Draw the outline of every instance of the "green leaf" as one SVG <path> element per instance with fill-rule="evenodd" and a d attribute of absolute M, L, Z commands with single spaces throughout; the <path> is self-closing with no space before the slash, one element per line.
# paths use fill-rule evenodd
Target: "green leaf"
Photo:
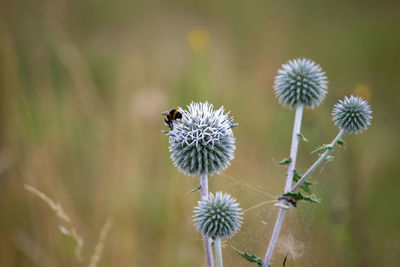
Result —
<path fill-rule="evenodd" d="M 332 161 L 334 158 L 334 156 L 330 155 L 329 155 L 323 160 L 327 162 L 329 161 Z"/>
<path fill-rule="evenodd" d="M 201 185 L 189 191 L 189 193 L 192 193 L 197 191 L 201 189 Z"/>
<path fill-rule="evenodd" d="M 298 171 L 295 169 L 293 172 L 293 181 L 296 182 L 301 178 L 302 174 Z"/>
<path fill-rule="evenodd" d="M 262 267 L 263 265 L 263 260 L 257 256 L 250 254 L 246 252 L 241 251 L 238 249 L 234 248 L 235 251 L 241 256 L 248 261 L 251 262 L 257 263 L 258 267 Z"/>
<path fill-rule="evenodd" d="M 306 138 L 305 137 L 302 133 L 297 133 L 297 135 L 302 141 L 307 142 L 308 142 L 308 139 Z"/>
<path fill-rule="evenodd" d="M 311 196 L 308 196 L 304 195 L 300 192 L 287 192 L 282 195 L 284 197 L 288 197 L 292 198 L 297 201 L 302 200 L 307 201 L 313 203 L 317 203 L 321 202 L 317 199 Z"/>
<path fill-rule="evenodd" d="M 311 153 L 319 152 L 324 151 L 330 149 L 328 150 L 332 150 L 334 148 L 329 144 L 326 144 L 322 145 L 317 148 L 313 151 Z"/>
<path fill-rule="evenodd" d="M 312 192 L 309 186 L 313 185 L 312 184 L 311 182 L 305 181 L 304 181 L 300 187 L 303 190 L 307 193 L 310 194 L 312 194 Z M 294 170 L 293 180 L 294 182 L 298 182 L 301 178 L 302 174 L 296 170 Z"/>
<path fill-rule="evenodd" d="M 276 164 L 281 165 L 289 165 L 291 163 L 292 159 L 289 157 L 290 158 L 286 158 L 280 161 L 281 162 L 276 162 Z"/>
<path fill-rule="evenodd" d="M 339 139 L 337 142 L 337 144 L 343 147 L 345 146 L 345 141 L 344 143 L 343 139 Z"/>

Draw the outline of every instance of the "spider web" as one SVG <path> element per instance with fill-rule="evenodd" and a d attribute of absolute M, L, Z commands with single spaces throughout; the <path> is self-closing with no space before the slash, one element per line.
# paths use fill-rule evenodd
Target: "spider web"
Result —
<path fill-rule="evenodd" d="M 229 266 L 247 266 L 246 263 L 245 259 L 240 259 L 233 249 L 228 249 L 228 247 L 235 248 L 257 256 L 263 259 L 274 227 L 278 211 L 273 205 L 277 202 L 277 196 L 282 192 L 279 189 L 273 188 L 269 191 L 259 185 L 249 182 L 242 178 L 223 173 L 214 181 L 212 177 L 209 182 L 213 183 L 212 188 L 220 188 L 229 193 L 238 200 L 242 209 L 244 221 L 241 230 L 232 238 L 225 241 L 224 262 Z M 300 219 L 302 226 L 309 224 L 309 218 L 305 220 L 304 216 L 298 216 L 299 210 L 292 210 L 286 213 L 285 222 L 281 230 L 273 258 L 279 263 L 279 261 L 283 262 L 285 257 L 289 260 L 296 260 L 305 254 L 305 245 L 298 239 L 296 227 L 292 228 L 289 226 L 297 224 L 295 220 Z M 308 209 L 307 215 L 312 214 Z M 282 190 L 284 185 L 282 180 Z M 249 266 L 256 266 L 250 264 Z"/>

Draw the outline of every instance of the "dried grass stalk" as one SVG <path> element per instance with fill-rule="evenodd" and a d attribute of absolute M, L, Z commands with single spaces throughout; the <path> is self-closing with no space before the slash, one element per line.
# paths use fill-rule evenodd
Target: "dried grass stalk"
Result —
<path fill-rule="evenodd" d="M 29 185 L 25 184 L 24 186 L 26 190 L 32 193 L 44 201 L 56 215 L 66 226 L 60 225 L 59 228 L 62 233 L 67 236 L 71 237 L 76 242 L 75 252 L 79 261 L 82 261 L 82 257 L 83 239 L 81 235 L 77 231 L 68 215 L 65 213 L 61 205 L 53 200 L 45 194 L 39 190 Z"/>
<path fill-rule="evenodd" d="M 106 222 L 102 228 L 99 235 L 99 239 L 94 252 L 93 256 L 92 256 L 88 266 L 91 267 L 96 267 L 101 257 L 104 247 L 107 236 L 112 227 L 112 221 L 109 217 Z"/>

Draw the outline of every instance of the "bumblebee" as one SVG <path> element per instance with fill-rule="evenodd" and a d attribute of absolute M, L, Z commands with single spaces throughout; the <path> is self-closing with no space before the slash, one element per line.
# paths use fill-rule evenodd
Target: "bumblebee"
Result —
<path fill-rule="evenodd" d="M 172 130 L 173 128 L 173 121 L 178 119 L 182 119 L 182 114 L 176 109 L 171 109 L 173 110 L 162 112 L 161 114 L 162 116 L 166 116 L 165 117 L 164 121 L 167 126 Z"/>

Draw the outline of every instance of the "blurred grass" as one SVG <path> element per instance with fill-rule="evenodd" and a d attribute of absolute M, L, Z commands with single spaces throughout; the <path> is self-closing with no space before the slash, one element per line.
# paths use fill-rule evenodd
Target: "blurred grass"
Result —
<path fill-rule="evenodd" d="M 317 145 L 327 142 L 337 133 L 330 116 L 331 108 L 338 98 L 356 92 L 370 98 L 374 113 L 373 125 L 361 136 L 346 136 L 347 148 L 335 151 L 335 160 L 326 166 L 318 176 L 317 192 L 322 200 L 320 205 L 303 205 L 289 216 L 282 233 L 304 243 L 305 255 L 294 263 L 289 259 L 290 266 L 396 266 L 400 259 L 400 216 L 396 211 L 400 145 L 398 141 L 400 86 L 398 71 L 400 34 L 399 3 L 395 1 L 237 1 L 162 1 L 50 0 L 30 1 L 14 0 L 0 3 L 0 123 L 0 266 L 80 266 L 75 257 L 73 242 L 59 233 L 57 220 L 48 207 L 25 191 L 22 185 L 31 184 L 62 204 L 84 239 L 84 259 L 90 259 L 106 217 L 113 217 L 113 227 L 106 242 L 99 266 L 204 266 L 201 238 L 191 223 L 192 208 L 199 195 L 186 193 L 198 185 L 197 180 L 183 176 L 172 165 L 169 159 L 167 138 L 159 131 L 163 128 L 160 112 L 175 106 L 184 106 L 192 101 L 209 101 L 217 106 L 224 105 L 240 124 L 235 130 L 237 141 L 236 158 L 225 174 L 211 178 L 211 190 L 224 190 L 237 197 L 245 209 L 271 199 L 282 191 L 285 169 L 274 165 L 273 161 L 286 157 L 289 150 L 293 113 L 280 107 L 273 95 L 273 78 L 281 64 L 294 57 L 308 57 L 322 65 L 330 80 L 328 99 L 317 109 L 305 112 L 303 132 L 311 142 L 300 146 L 298 169 L 303 170 L 315 159 L 308 153 Z M 247 266 L 229 245 L 263 257 L 275 218 L 272 204 L 247 212 L 242 232 L 227 242 L 223 257 L 227 266 Z M 285 255 L 276 254 L 274 265 L 280 266 Z"/>

